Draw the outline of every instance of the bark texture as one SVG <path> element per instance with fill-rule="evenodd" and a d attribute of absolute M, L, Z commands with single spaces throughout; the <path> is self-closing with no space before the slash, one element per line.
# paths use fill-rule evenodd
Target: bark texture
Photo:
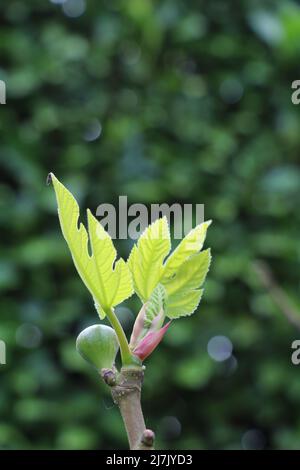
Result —
<path fill-rule="evenodd" d="M 123 419 L 129 442 L 130 450 L 154 450 L 154 432 L 146 428 L 141 405 L 141 392 L 144 374 L 143 367 L 123 367 L 119 374 L 116 370 L 106 369 L 102 369 L 101 375 L 106 384 L 110 386 L 113 399 L 118 406 Z"/>

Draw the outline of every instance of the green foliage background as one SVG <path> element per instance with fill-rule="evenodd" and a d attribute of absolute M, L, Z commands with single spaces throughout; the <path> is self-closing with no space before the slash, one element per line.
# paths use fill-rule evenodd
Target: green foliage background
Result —
<path fill-rule="evenodd" d="M 206 219 L 214 219 L 206 245 L 212 247 L 213 261 L 200 309 L 191 317 L 174 322 L 162 344 L 147 363 L 143 400 L 147 424 L 155 430 L 160 449 L 300 448 L 300 369 L 291 364 L 291 342 L 300 337 L 300 332 L 291 326 L 258 280 L 252 264 L 255 259 L 264 259 L 297 309 L 299 305 L 299 212 L 300 180 L 299 157 L 300 142 L 299 123 L 300 107 L 291 104 L 291 82 L 299 78 L 300 30 L 300 4 L 288 1 L 158 0 L 86 0 L 84 14 L 70 18 L 70 0 L 64 6 L 47 1 L 13 0 L 1 4 L 0 55 L 0 78 L 7 83 L 7 104 L 0 107 L 1 144 L 1 254 L 0 277 L 1 297 L 0 338 L 7 343 L 7 365 L 0 365 L 0 449 L 111 449 L 128 447 L 120 417 L 96 374 L 82 361 L 75 349 L 76 336 L 85 326 L 98 322 L 91 298 L 77 275 L 59 228 L 53 190 L 45 185 L 47 173 L 52 170 L 77 196 L 82 208 L 90 207 L 94 213 L 101 202 L 117 203 L 119 195 L 128 195 L 128 202 L 205 203 Z M 207 353 L 207 342 L 216 335 L 224 335 L 232 341 L 234 358 L 218 364 Z M 133 298 L 118 310 L 129 335 L 138 304 Z M 117 243 L 121 255 L 127 257 L 131 241 Z M 85 3 L 77 0 L 77 8 Z"/>

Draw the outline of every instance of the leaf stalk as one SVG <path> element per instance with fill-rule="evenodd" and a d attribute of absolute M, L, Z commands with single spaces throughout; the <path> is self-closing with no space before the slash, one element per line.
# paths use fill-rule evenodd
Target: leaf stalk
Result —
<path fill-rule="evenodd" d="M 121 355 L 122 363 L 123 366 L 130 366 L 135 365 L 133 366 L 141 365 L 141 363 L 137 357 L 133 355 L 131 351 L 124 331 L 113 309 L 114 308 L 106 308 L 105 312 L 109 320 L 117 335 L 120 347 L 120 351 Z"/>

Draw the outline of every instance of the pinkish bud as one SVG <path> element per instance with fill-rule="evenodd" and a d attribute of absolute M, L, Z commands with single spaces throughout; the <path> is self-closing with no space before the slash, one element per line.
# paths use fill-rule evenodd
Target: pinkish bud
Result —
<path fill-rule="evenodd" d="M 157 331 L 161 327 L 163 323 L 165 318 L 165 314 L 163 308 L 159 313 L 153 320 L 150 325 L 147 325 L 146 320 L 146 312 L 148 304 L 149 303 L 145 303 L 142 307 L 136 318 L 130 340 L 130 347 L 132 351 L 144 336 L 151 331 Z"/>
<path fill-rule="evenodd" d="M 130 347 L 133 349 L 137 344 L 140 338 L 142 337 L 144 330 L 145 317 L 146 309 L 147 304 L 144 304 L 141 309 L 136 318 L 131 336 L 130 341 Z"/>
<path fill-rule="evenodd" d="M 170 325 L 171 321 L 170 321 L 157 331 L 150 331 L 140 340 L 138 344 L 132 352 L 143 361 L 143 360 L 149 356 L 161 341 Z"/>

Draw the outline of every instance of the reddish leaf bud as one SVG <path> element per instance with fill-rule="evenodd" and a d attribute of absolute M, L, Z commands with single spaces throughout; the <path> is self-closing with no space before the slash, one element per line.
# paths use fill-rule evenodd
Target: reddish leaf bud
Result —
<path fill-rule="evenodd" d="M 161 341 L 170 325 L 171 321 L 156 331 L 149 331 L 139 342 L 133 351 L 133 353 L 143 361 L 145 359 L 149 356 Z"/>

